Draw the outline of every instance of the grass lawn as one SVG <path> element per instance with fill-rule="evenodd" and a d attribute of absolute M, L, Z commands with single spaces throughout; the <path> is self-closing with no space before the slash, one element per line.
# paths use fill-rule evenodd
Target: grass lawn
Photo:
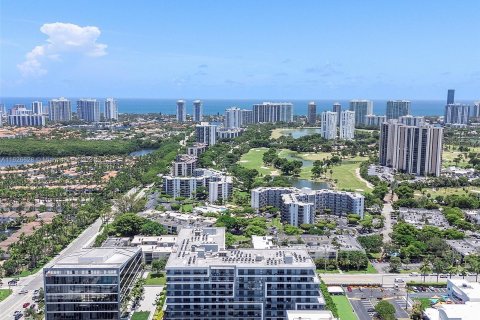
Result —
<path fill-rule="evenodd" d="M 430 194 L 432 199 L 440 195 L 441 196 L 454 195 L 452 194 L 461 195 L 467 195 L 470 190 L 475 190 L 480 191 L 480 188 L 476 187 L 461 187 L 455 188 L 450 187 L 446 188 L 428 188 L 422 189 L 425 191 L 425 195 Z M 415 196 L 418 198 L 422 196 L 423 196 L 423 194 L 417 190 L 415 192 Z"/>
<path fill-rule="evenodd" d="M 131 318 L 131 320 L 148 320 L 150 312 L 146 311 L 141 311 L 139 312 L 134 312 Z"/>
<path fill-rule="evenodd" d="M 0 289 L 0 301 L 2 301 L 6 299 L 12 292 L 12 290 L 10 289 Z"/>
<path fill-rule="evenodd" d="M 373 266 L 369 261 L 367 268 L 367 270 L 355 271 L 357 270 L 345 271 L 342 273 L 349 274 L 375 274 L 379 272 L 373 267 Z"/>
<path fill-rule="evenodd" d="M 319 274 L 337 274 L 341 272 L 338 270 L 328 270 L 320 269 L 316 269 L 316 272 Z"/>
<path fill-rule="evenodd" d="M 334 302 L 337 308 L 340 320 L 357 320 L 357 318 L 353 311 L 353 309 L 351 305 L 346 296 L 342 295 L 332 295 L 333 302 Z"/>
<path fill-rule="evenodd" d="M 469 153 L 467 152 L 461 152 L 457 150 L 453 150 L 453 146 L 449 145 L 450 149 L 451 150 L 443 150 L 442 157 L 442 163 L 443 167 L 458 166 L 452 161 L 460 155 L 462 155 L 462 160 L 459 162 L 458 167 L 464 167 L 468 165 L 468 161 L 465 159 L 469 159 L 464 156 Z M 480 147 L 470 147 L 470 151 L 468 152 L 480 152 Z"/>
<path fill-rule="evenodd" d="M 289 160 L 302 160 L 311 161 L 311 163 L 305 164 L 302 166 L 300 176 L 301 179 L 311 179 L 312 177 L 311 170 L 313 166 L 313 161 L 318 160 L 322 160 L 327 158 L 331 156 L 331 154 L 326 152 L 312 153 L 301 153 L 294 151 L 286 149 L 279 150 L 278 157 L 285 158 Z"/>
<path fill-rule="evenodd" d="M 153 274 L 150 272 L 145 280 L 146 280 L 145 285 L 165 285 L 166 283 L 166 276 L 164 272 L 163 272 L 160 274 Z"/>
<path fill-rule="evenodd" d="M 258 170 L 261 175 L 267 175 L 278 174 L 278 172 L 275 168 L 265 166 L 263 162 L 263 156 L 266 151 L 268 151 L 268 148 L 254 148 L 250 149 L 248 153 L 242 155 L 241 160 L 240 158 L 239 164 L 248 169 L 254 169 Z"/>
<path fill-rule="evenodd" d="M 364 191 L 370 190 L 364 181 L 357 178 L 355 171 L 360 167 L 361 162 L 367 160 L 367 157 L 362 157 L 358 156 L 354 158 L 343 159 L 341 165 L 332 167 L 333 172 L 332 177 L 333 180 L 338 180 L 335 184 L 337 189 L 343 190 L 341 189 L 355 190 L 360 189 Z M 330 172 L 326 175 L 329 176 Z"/>
<path fill-rule="evenodd" d="M 18 277 L 26 277 L 36 273 L 41 269 L 44 267 L 42 266 L 40 267 L 38 267 L 32 270 L 24 270 L 15 276 Z M 49 261 L 52 259 L 50 258 L 47 260 Z"/>

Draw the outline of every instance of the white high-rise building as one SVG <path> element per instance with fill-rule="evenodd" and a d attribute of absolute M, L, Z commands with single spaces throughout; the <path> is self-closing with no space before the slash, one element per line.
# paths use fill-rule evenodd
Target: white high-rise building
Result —
<path fill-rule="evenodd" d="M 409 126 L 420 126 L 425 124 L 425 118 L 422 116 L 421 116 L 405 115 L 407 116 L 403 116 L 399 117 L 399 122 Z"/>
<path fill-rule="evenodd" d="M 365 116 L 372 114 L 373 114 L 373 102 L 369 100 L 351 100 L 349 103 L 349 110 L 355 112 L 355 126 L 361 126 L 365 125 Z"/>
<path fill-rule="evenodd" d="M 321 113 L 321 134 L 323 138 L 328 139 L 335 139 L 337 136 L 337 112 L 325 111 Z"/>
<path fill-rule="evenodd" d="M 445 106 L 444 123 L 447 124 L 456 124 L 467 125 L 469 121 L 470 111 L 470 106 L 468 105 L 460 104 L 456 103 L 458 104 L 448 104 Z"/>
<path fill-rule="evenodd" d="M 49 101 L 49 117 L 50 121 L 55 122 L 66 122 L 71 121 L 72 116 L 71 101 L 62 97 L 58 99 L 53 99 Z"/>
<path fill-rule="evenodd" d="M 377 115 L 371 114 L 365 116 L 365 126 L 370 127 L 375 127 L 379 128 L 382 123 L 386 121 L 386 116 L 384 115 Z"/>
<path fill-rule="evenodd" d="M 224 123 L 224 127 L 227 128 L 239 128 L 247 126 L 247 125 L 252 123 L 252 121 L 253 111 L 251 110 L 241 109 L 237 107 L 232 107 L 225 110 Z"/>
<path fill-rule="evenodd" d="M 9 125 L 14 126 L 19 126 L 23 127 L 32 126 L 45 126 L 46 118 L 43 114 L 33 114 L 32 110 L 28 110 L 22 105 L 17 105 L 12 108 L 8 117 L 8 121 Z"/>
<path fill-rule="evenodd" d="M 108 98 L 105 100 L 104 109 L 104 116 L 106 121 L 113 120 L 118 120 L 118 110 L 117 101 L 112 98 Z"/>
<path fill-rule="evenodd" d="M 293 122 L 293 103 L 279 103 L 265 102 L 261 104 L 253 104 L 253 123 L 264 123 L 289 122 Z"/>
<path fill-rule="evenodd" d="M 176 118 L 177 122 L 185 122 L 186 120 L 186 105 L 185 100 L 177 100 L 176 105 Z"/>
<path fill-rule="evenodd" d="M 199 124 L 195 127 L 196 133 L 196 142 L 200 143 L 204 143 L 208 145 L 209 146 L 216 144 L 217 129 L 217 125 L 210 124 L 207 122 L 203 122 Z"/>
<path fill-rule="evenodd" d="M 43 105 L 41 101 L 35 101 L 31 103 L 33 115 L 34 114 L 40 115 L 44 113 L 43 110 Z"/>
<path fill-rule="evenodd" d="M 203 120 L 203 105 L 201 100 L 197 100 L 193 101 L 193 121 L 196 122 L 202 122 Z"/>
<path fill-rule="evenodd" d="M 307 115 L 308 124 L 313 125 L 316 123 L 317 109 L 317 107 L 314 101 L 313 101 L 308 104 L 308 117 Z"/>
<path fill-rule="evenodd" d="M 408 126 L 395 120 L 392 120 L 381 125 L 379 159 L 380 165 L 387 166 L 399 171 L 400 172 L 424 176 L 439 176 L 441 171 L 443 136 L 443 128 L 425 125 L 421 126 Z"/>
<path fill-rule="evenodd" d="M 480 116 L 480 101 L 476 101 L 473 106 L 473 108 L 471 108 L 471 116 L 475 118 L 479 118 Z"/>
<path fill-rule="evenodd" d="M 399 117 L 409 115 L 411 112 L 411 102 L 406 100 L 388 100 L 387 103 L 386 116 L 387 120 L 394 119 L 398 119 Z"/>
<path fill-rule="evenodd" d="M 98 122 L 101 120 L 100 117 L 100 106 L 99 102 L 95 99 L 81 99 L 77 101 L 77 115 L 80 120 L 82 120 L 86 122 Z"/>
<path fill-rule="evenodd" d="M 341 114 L 339 134 L 339 138 L 345 140 L 352 140 L 354 139 L 355 127 L 355 112 L 351 111 L 347 110 L 349 111 L 342 111 Z"/>

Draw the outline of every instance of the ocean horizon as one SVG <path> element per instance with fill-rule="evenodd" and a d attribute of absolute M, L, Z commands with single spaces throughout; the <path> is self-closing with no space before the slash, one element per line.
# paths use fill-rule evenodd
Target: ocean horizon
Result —
<path fill-rule="evenodd" d="M 233 107 L 238 107 L 248 109 L 252 109 L 253 104 L 265 102 L 291 102 L 294 106 L 294 115 L 306 115 L 309 101 L 315 101 L 317 105 L 317 113 L 332 109 L 333 103 L 338 102 L 347 110 L 350 99 L 252 99 L 200 99 L 203 103 L 203 113 L 206 115 L 212 115 L 223 114 L 226 108 Z M 176 110 L 176 101 L 179 99 L 147 98 L 116 98 L 118 105 L 119 113 L 130 113 L 143 114 L 152 113 L 175 114 Z M 411 114 L 421 116 L 436 116 L 443 115 L 446 102 L 445 100 L 411 100 Z M 15 104 L 24 104 L 28 109 L 33 101 L 42 101 L 44 105 L 48 105 L 48 101 L 53 97 L 0 97 L 0 104 L 4 104 L 8 110 Z M 385 115 L 387 99 L 370 99 L 373 103 L 374 114 L 381 115 Z M 194 99 L 182 99 L 186 101 L 188 114 L 192 114 Z M 72 101 L 72 111 L 76 111 L 76 100 L 81 98 L 75 97 L 65 97 Z M 455 102 L 473 105 L 473 101 L 465 100 Z M 102 106 L 106 97 L 95 98 L 100 101 Z"/>

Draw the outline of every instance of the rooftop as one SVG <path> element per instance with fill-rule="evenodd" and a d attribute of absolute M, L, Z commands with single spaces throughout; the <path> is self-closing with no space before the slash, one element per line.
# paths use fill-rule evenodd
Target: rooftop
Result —
<path fill-rule="evenodd" d="M 464 295 L 468 297 L 470 301 L 475 302 L 480 302 L 480 283 L 474 282 L 470 282 L 466 280 L 462 279 L 449 279 L 448 278 L 447 283 L 452 283 L 454 287 L 453 290 L 456 291 L 461 291 Z M 447 287 L 449 287 L 448 284 Z"/>
<path fill-rule="evenodd" d="M 331 311 L 325 310 L 287 310 L 287 320 L 333 320 L 335 319 Z"/>
<path fill-rule="evenodd" d="M 198 267 L 208 267 L 212 265 L 217 265 L 243 267 L 250 267 L 250 266 L 270 268 L 274 266 L 280 266 L 292 268 L 315 268 L 313 261 L 305 250 L 277 249 L 251 249 L 225 250 L 225 228 L 211 228 L 184 228 L 180 230 L 177 243 L 174 247 L 167 264 L 167 268 Z"/>
<path fill-rule="evenodd" d="M 110 248 L 100 247 L 102 248 L 96 248 L 82 249 L 77 252 L 67 256 L 61 259 L 54 264 L 50 269 L 61 268 L 119 268 L 140 251 L 140 248 L 130 247 L 118 248 L 120 247 Z"/>

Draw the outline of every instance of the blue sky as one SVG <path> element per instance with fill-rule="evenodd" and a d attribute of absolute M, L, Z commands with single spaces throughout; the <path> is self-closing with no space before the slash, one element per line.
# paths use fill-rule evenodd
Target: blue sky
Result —
<path fill-rule="evenodd" d="M 480 99 L 480 27 L 478 17 L 480 1 L 353 1 L 208 1 L 141 1 L 85 1 L 70 0 L 54 1 L 0 0 L 0 74 L 1 96 L 99 96 L 161 98 L 254 98 L 293 99 L 368 98 L 445 99 L 447 88 L 455 88 L 459 99 Z"/>

